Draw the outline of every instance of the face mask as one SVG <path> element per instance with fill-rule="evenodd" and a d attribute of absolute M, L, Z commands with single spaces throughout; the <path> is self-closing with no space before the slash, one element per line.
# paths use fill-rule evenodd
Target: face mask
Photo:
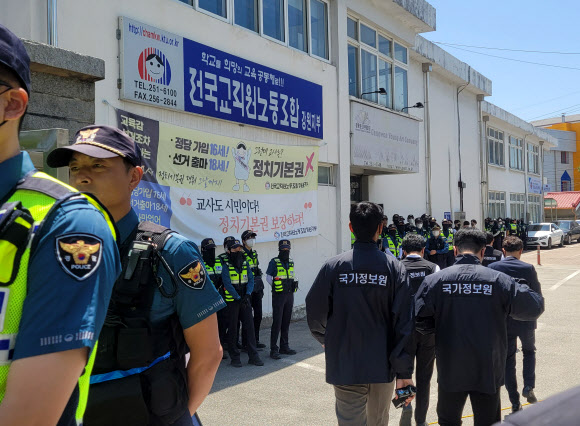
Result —
<path fill-rule="evenodd" d="M 251 238 L 253 239 L 248 239 L 246 242 L 246 243 L 250 248 L 254 247 L 255 243 L 255 239 Z"/>
<path fill-rule="evenodd" d="M 413 219 L 408 219 L 408 223 L 412 225 L 413 223 Z"/>
<path fill-rule="evenodd" d="M 289 254 L 290 254 L 289 250 L 280 250 L 279 253 L 279 258 L 283 261 L 288 261 L 289 259 Z"/>
<path fill-rule="evenodd" d="M 422 229 L 423 225 L 422 223 L 417 223 L 416 226 L 418 229 Z"/>
<path fill-rule="evenodd" d="M 447 230 L 451 227 L 447 224 L 444 224 L 443 227 L 444 230 Z"/>
<path fill-rule="evenodd" d="M 240 269 L 243 265 L 244 260 L 243 257 L 243 253 L 241 252 L 233 252 L 229 254 L 229 258 L 230 260 L 236 268 Z"/>
<path fill-rule="evenodd" d="M 394 237 L 397 233 L 397 231 L 392 229 L 388 231 L 389 235 L 393 236 Z"/>
<path fill-rule="evenodd" d="M 215 263 L 215 248 L 210 249 L 202 250 L 202 255 L 204 262 L 208 264 Z"/>
<path fill-rule="evenodd" d="M 434 231 L 433 234 L 433 236 L 437 238 L 440 234 L 440 232 L 438 231 Z"/>

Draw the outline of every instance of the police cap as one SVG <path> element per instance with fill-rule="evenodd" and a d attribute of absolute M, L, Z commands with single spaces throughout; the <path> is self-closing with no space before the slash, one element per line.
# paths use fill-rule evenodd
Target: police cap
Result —
<path fill-rule="evenodd" d="M 241 238 L 244 242 L 249 239 L 254 238 L 258 235 L 253 231 L 251 230 L 247 230 L 242 233 Z"/>
<path fill-rule="evenodd" d="M 213 239 L 211 238 L 205 238 L 201 243 L 201 248 L 202 250 L 216 248 L 216 245 Z"/>
<path fill-rule="evenodd" d="M 19 38 L 6 27 L 0 24 L 0 63 L 8 68 L 12 71 L 28 94 L 30 94 L 31 85 L 30 66 L 30 59 L 23 43 Z"/>
<path fill-rule="evenodd" d="M 279 244 L 279 249 L 291 249 L 291 244 L 289 240 L 285 239 L 284 240 L 280 240 L 278 246 Z"/>

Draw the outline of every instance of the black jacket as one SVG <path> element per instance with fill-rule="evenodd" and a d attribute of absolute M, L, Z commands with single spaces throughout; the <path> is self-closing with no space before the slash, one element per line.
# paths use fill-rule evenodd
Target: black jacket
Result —
<path fill-rule="evenodd" d="M 463 255 L 458 257 L 454 265 L 432 275 L 426 277 L 416 296 L 416 310 L 417 318 L 433 318 L 436 337 L 436 353 L 439 387 L 446 392 L 457 392 L 474 391 L 491 394 L 495 393 L 504 383 L 507 348 L 507 319 L 508 315 L 521 320 L 534 320 L 543 312 L 544 304 L 543 297 L 524 284 L 519 284 L 512 278 L 500 272 L 481 266 L 478 258 L 473 255 Z"/>
<path fill-rule="evenodd" d="M 534 266 L 509 255 L 503 261 L 494 263 L 488 267 L 490 268 L 504 273 L 516 279 L 519 283 L 526 284 L 535 292 L 541 294 L 541 286 Z M 516 320 L 510 317 L 508 320 L 508 333 L 512 333 L 517 334 L 524 331 L 538 328 L 537 327 L 537 321 L 522 321 Z"/>
<path fill-rule="evenodd" d="M 413 301 L 404 267 L 395 259 L 379 251 L 374 242 L 356 242 L 353 249 L 328 260 L 321 269 L 306 298 L 307 321 L 312 334 L 320 343 L 325 345 L 326 363 L 326 379 L 328 383 L 339 385 L 378 383 L 389 383 L 395 378 L 411 378 L 413 370 L 413 360 L 405 348 L 406 343 L 413 330 Z"/>
<path fill-rule="evenodd" d="M 491 246 L 487 245 L 485 248 L 484 257 L 482 263 L 483 266 L 488 266 L 493 263 L 495 262 L 499 262 L 502 258 L 503 254 L 501 251 L 495 249 Z"/>

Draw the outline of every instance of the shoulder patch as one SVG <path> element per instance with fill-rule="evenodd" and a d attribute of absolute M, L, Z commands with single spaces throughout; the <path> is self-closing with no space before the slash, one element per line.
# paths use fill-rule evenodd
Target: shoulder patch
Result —
<path fill-rule="evenodd" d="M 197 260 L 195 260 L 186 265 L 178 274 L 180 281 L 188 287 L 194 289 L 203 289 L 206 281 L 207 274 L 201 262 Z"/>
<path fill-rule="evenodd" d="M 87 279 L 95 272 L 101 263 L 103 243 L 101 239 L 91 234 L 75 233 L 60 236 L 56 238 L 56 257 L 58 262 L 66 273 L 80 281 Z"/>

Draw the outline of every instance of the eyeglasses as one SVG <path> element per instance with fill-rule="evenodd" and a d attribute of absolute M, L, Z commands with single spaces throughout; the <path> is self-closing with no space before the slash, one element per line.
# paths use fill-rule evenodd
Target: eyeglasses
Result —
<path fill-rule="evenodd" d="M 4 86 L 8 88 L 0 93 L 1 94 L 3 94 L 14 88 L 12 85 L 4 81 L 0 80 L 0 86 Z"/>

